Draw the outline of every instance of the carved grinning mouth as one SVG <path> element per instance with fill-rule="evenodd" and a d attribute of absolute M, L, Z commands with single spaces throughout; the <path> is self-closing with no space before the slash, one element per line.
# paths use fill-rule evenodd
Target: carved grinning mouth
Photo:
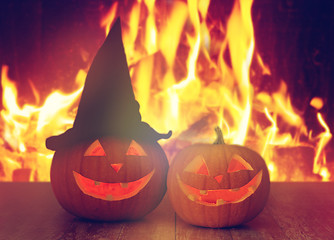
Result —
<path fill-rule="evenodd" d="M 179 175 L 177 175 L 177 179 L 182 190 L 185 195 L 191 200 L 203 205 L 210 206 L 217 206 L 229 203 L 236 203 L 240 202 L 244 200 L 253 194 L 257 189 L 261 182 L 262 176 L 262 169 L 256 176 L 245 185 L 239 188 L 228 189 L 208 190 L 201 190 L 193 187 L 186 184 L 181 180 Z"/>
<path fill-rule="evenodd" d="M 92 197 L 109 201 L 117 201 L 126 199 L 134 196 L 145 187 L 150 180 L 156 170 L 152 170 L 150 173 L 139 179 L 135 181 L 122 183 L 108 183 L 96 181 L 85 177 L 78 173 L 74 171 L 73 172 L 74 177 L 77 184 L 82 192 Z"/>

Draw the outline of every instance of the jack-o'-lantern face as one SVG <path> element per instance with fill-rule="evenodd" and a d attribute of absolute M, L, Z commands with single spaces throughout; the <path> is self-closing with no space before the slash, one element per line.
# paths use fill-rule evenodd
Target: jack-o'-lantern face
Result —
<path fill-rule="evenodd" d="M 269 174 L 265 163 L 260 155 L 248 148 L 235 145 L 220 144 L 216 145 L 208 144 L 195 144 L 180 151 L 174 158 L 169 170 L 167 182 L 169 198 L 177 214 L 185 221 L 194 225 L 210 227 L 224 227 L 237 225 L 250 220 L 260 213 L 263 208 L 268 197 L 269 191 Z"/>
<path fill-rule="evenodd" d="M 253 194 L 257 189 L 262 179 L 262 170 L 259 171 L 250 181 L 243 185 L 237 186 L 232 187 L 234 188 L 225 188 L 219 189 L 220 185 L 224 186 L 223 181 L 229 176 L 227 175 L 232 173 L 236 176 L 242 171 L 254 171 L 250 164 L 244 160 L 240 155 L 234 154 L 230 160 L 227 169 L 226 173 L 215 175 L 211 175 L 206 162 L 203 155 L 198 155 L 185 167 L 184 171 L 190 175 L 193 174 L 202 175 L 202 178 L 214 178 L 217 183 L 217 189 L 199 189 L 188 184 L 182 181 L 179 174 L 177 174 L 177 179 L 181 189 L 186 196 L 192 201 L 208 206 L 218 206 L 224 204 L 233 203 L 237 203 L 242 201 Z M 224 171 L 226 169 L 221 169 Z"/>
<path fill-rule="evenodd" d="M 51 166 L 51 182 L 55 195 L 62 206 L 67 210 L 75 215 L 87 218 L 101 220 L 110 220 L 135 219 L 140 218 L 152 210 L 158 205 L 165 193 L 166 189 L 166 180 L 168 168 L 168 161 L 160 145 L 156 142 L 150 143 L 133 140 L 118 139 L 109 137 L 97 139 L 89 143 L 81 143 L 69 148 L 56 151 Z"/>
<path fill-rule="evenodd" d="M 98 177 L 94 179 L 88 178 L 73 170 L 73 174 L 77 184 L 83 193 L 92 197 L 110 201 L 117 201 L 133 197 L 135 195 L 144 188 L 151 179 L 154 173 L 155 169 L 148 169 L 151 167 L 147 167 L 148 173 L 141 177 L 140 175 L 137 180 L 126 182 L 125 181 L 119 182 L 103 182 L 96 180 Z M 138 165 L 142 161 L 148 161 L 146 152 L 143 149 L 136 141 L 132 140 L 125 154 L 123 162 L 117 162 L 118 158 L 114 151 L 105 151 L 99 140 L 94 141 L 84 153 L 84 158 L 88 161 L 104 161 L 109 163 L 111 168 L 109 169 L 114 173 L 110 173 L 110 175 L 117 175 L 121 170 L 123 166 L 127 167 L 127 164 L 133 165 Z M 112 159 L 116 157 L 116 161 Z"/>

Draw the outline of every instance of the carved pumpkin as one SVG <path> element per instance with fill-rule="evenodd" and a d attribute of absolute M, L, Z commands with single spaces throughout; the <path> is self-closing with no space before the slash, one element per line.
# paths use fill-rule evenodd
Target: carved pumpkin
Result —
<path fill-rule="evenodd" d="M 175 157 L 169 169 L 167 184 L 169 198 L 176 212 L 184 221 L 194 225 L 218 228 L 238 225 L 246 222 L 254 218 L 261 212 L 265 205 L 269 192 L 270 184 L 268 171 L 265 162 L 260 155 L 248 148 L 236 145 L 228 145 L 221 142 L 221 144 L 195 144 L 180 151 Z M 222 135 L 218 137 L 222 139 Z"/>
<path fill-rule="evenodd" d="M 142 217 L 154 209 L 159 203 L 163 197 L 166 191 L 166 180 L 168 168 L 168 162 L 163 150 L 158 143 L 148 143 L 132 140 L 122 140 L 109 137 L 98 139 L 89 143 L 81 143 L 69 148 L 61 149 L 56 151 L 52 162 L 51 171 L 51 182 L 53 190 L 60 204 L 69 212 L 80 217 L 98 220 L 104 220 L 113 221 L 118 220 L 137 219 Z"/>

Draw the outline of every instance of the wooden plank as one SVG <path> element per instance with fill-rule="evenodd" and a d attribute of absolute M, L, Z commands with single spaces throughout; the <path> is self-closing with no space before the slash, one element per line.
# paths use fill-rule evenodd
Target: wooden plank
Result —
<path fill-rule="evenodd" d="M 59 205 L 52 192 L 50 183 L 2 183 L 0 185 L 0 239 L 4 239 L 8 240 L 13 239 L 90 239 L 94 240 L 104 236 L 115 240 L 122 228 L 122 224 L 99 223 L 82 220 L 69 214 Z"/>
<path fill-rule="evenodd" d="M 230 229 L 232 238 L 235 240 L 241 240 L 245 239 L 250 240 L 262 240 L 260 239 L 267 240 L 276 239 L 283 240 L 288 239 L 284 233 L 281 228 L 273 217 L 270 211 L 270 207 L 274 200 L 270 194 L 268 201 L 265 207 L 261 213 L 257 217 L 251 221 L 240 226 L 236 227 Z"/>
<path fill-rule="evenodd" d="M 175 240 L 183 240 L 187 239 L 196 240 L 208 239 L 212 240 L 216 240 L 220 239 L 224 240 L 228 240 L 232 239 L 232 237 L 229 229 L 221 229 L 207 228 L 194 226 L 184 222 L 184 221 L 177 216 L 176 217 L 176 227 L 175 232 L 176 236 Z"/>
<path fill-rule="evenodd" d="M 272 194 L 273 200 L 269 206 L 269 210 L 276 221 L 289 239 L 333 239 L 334 235 L 334 197 L 333 199 L 334 193 L 333 183 L 276 183 L 272 185 Z"/>
<path fill-rule="evenodd" d="M 75 218 L 70 224 L 66 231 L 62 232 L 60 238 L 56 239 L 69 240 L 73 239 L 77 240 L 86 239 L 92 240 L 113 239 L 118 239 L 118 237 L 121 232 L 123 227 L 124 227 L 125 223 L 113 223 L 101 222 L 97 222 Z"/>
<path fill-rule="evenodd" d="M 117 239 L 136 240 L 140 239 L 151 240 L 156 240 L 175 239 L 175 215 L 173 211 L 167 195 L 166 194 L 160 205 L 143 219 L 139 221 L 127 222 L 123 227 Z"/>
<path fill-rule="evenodd" d="M 71 217 L 61 210 L 53 196 L 51 188 L 49 183 L 36 183 L 32 184 L 28 183 L 1 183 L 0 192 L 0 239 L 42 239 L 40 238 L 50 239 L 59 237 L 59 230 L 65 230 L 71 221 Z"/>
<path fill-rule="evenodd" d="M 61 208 L 54 196 L 51 188 L 50 183 L 0 183 L 0 239 L 88 239 L 92 240 L 99 239 L 175 239 L 175 216 L 170 205 L 169 200 L 165 197 L 157 208 L 141 220 L 129 222 L 97 222 L 81 219 L 71 215 Z"/>
<path fill-rule="evenodd" d="M 176 219 L 176 239 L 226 239 L 241 240 L 245 239 L 249 240 L 253 239 L 256 240 L 265 239 L 263 240 L 278 239 L 283 240 L 288 239 L 269 211 L 267 206 L 256 218 L 251 221 L 240 226 L 230 228 L 222 229 L 217 229 L 203 228 L 192 226 L 184 222 L 178 216 Z M 267 205 L 270 205 L 272 201 L 271 196 L 268 201 Z"/>
<path fill-rule="evenodd" d="M 113 223 L 97 222 L 80 219 L 69 214 L 62 209 L 53 195 L 50 183 L 0 183 L 0 239 L 88 239 L 92 240 L 115 239 L 204 239 L 292 239 L 333 239 L 334 233 L 334 183 L 272 183 L 270 196 L 267 205 L 261 214 L 250 222 L 238 227 L 223 229 L 216 229 L 197 227 L 187 224 L 176 216 L 169 201 L 166 196 L 160 205 L 151 213 L 143 219 L 138 221 Z"/>

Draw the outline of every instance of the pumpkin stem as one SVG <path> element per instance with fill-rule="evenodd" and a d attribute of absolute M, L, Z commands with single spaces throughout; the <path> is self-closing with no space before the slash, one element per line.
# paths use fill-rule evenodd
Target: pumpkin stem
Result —
<path fill-rule="evenodd" d="M 215 130 L 217 137 L 213 144 L 225 144 L 222 130 L 221 129 L 218 125 L 216 128 L 215 126 Z"/>

